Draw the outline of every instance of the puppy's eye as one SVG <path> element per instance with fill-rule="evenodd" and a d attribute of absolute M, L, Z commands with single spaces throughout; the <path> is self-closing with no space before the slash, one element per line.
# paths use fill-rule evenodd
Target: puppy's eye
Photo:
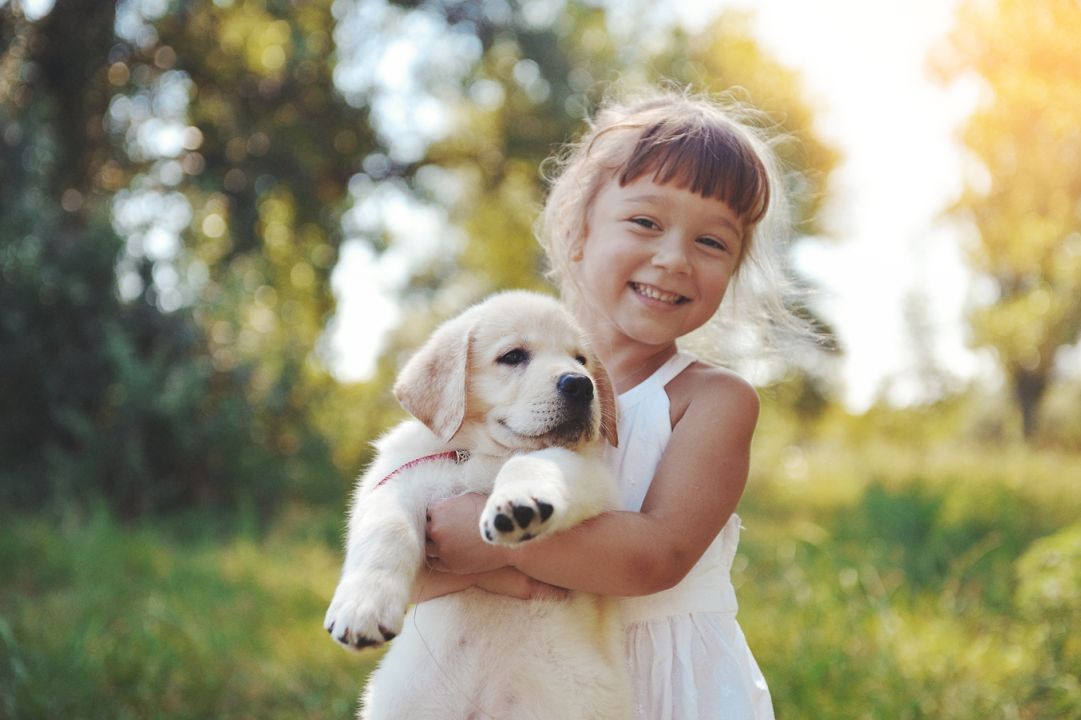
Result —
<path fill-rule="evenodd" d="M 515 348 L 497 358 L 498 363 L 507 365 L 516 366 L 525 363 L 528 359 L 528 353 L 523 349 L 519 348 Z"/>
<path fill-rule="evenodd" d="M 587 358 L 583 355 L 576 355 L 575 359 L 580 365 L 585 366 L 587 365 Z"/>

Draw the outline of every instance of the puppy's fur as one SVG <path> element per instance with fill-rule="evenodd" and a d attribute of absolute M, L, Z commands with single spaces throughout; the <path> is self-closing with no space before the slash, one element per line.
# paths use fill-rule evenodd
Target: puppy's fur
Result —
<path fill-rule="evenodd" d="M 471 491 L 490 493 L 478 530 L 489 542 L 514 546 L 568 528 L 615 505 L 615 481 L 601 461 L 601 437 L 616 443 L 615 402 L 609 379 L 588 349 L 581 330 L 557 301 L 537 294 L 514 292 L 497 295 L 444 324 L 402 370 L 394 392 L 415 419 L 400 424 L 377 442 L 377 457 L 359 481 L 352 506 L 342 578 L 326 615 L 325 627 L 339 643 L 352 648 L 377 645 L 401 633 L 367 683 L 358 716 L 364 720 L 450 718 L 622 719 L 630 716 L 618 607 L 610 599 L 574 592 L 565 600 L 518 600 L 471 589 L 422 603 L 405 619 L 412 584 L 424 561 L 425 509 L 433 501 Z M 448 450 L 468 450 L 470 459 L 460 464 L 444 459 L 425 461 L 384 478 L 414 459 Z"/>

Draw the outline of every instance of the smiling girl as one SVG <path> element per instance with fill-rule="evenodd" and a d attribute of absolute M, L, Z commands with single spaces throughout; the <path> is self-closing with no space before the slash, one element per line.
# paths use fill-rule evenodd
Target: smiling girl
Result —
<path fill-rule="evenodd" d="M 476 521 L 484 498 L 463 496 L 430 507 L 428 564 L 485 587 L 485 578 L 521 578 L 520 595 L 550 586 L 623 597 L 627 663 L 635 686 L 637 719 L 682 720 L 694 718 L 773 718 L 769 690 L 736 620 L 737 600 L 729 575 L 741 528 L 736 509 L 748 478 L 751 441 L 760 408 L 754 388 L 737 374 L 680 350 L 677 341 L 696 331 L 712 331 L 721 359 L 741 336 L 765 343 L 773 330 L 800 327 L 785 307 L 786 286 L 778 259 L 788 214 L 774 153 L 737 107 L 680 94 L 660 93 L 641 101 L 603 106 L 588 133 L 564 156 L 541 219 L 540 238 L 563 296 L 588 333 L 619 394 L 619 445 L 607 454 L 619 480 L 622 508 L 542 541 L 509 550 L 481 542 Z M 431 584 L 430 594 L 455 589 L 455 582 Z"/>

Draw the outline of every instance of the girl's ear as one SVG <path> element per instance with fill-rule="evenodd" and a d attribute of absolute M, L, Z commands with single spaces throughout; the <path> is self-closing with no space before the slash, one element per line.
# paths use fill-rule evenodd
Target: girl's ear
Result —
<path fill-rule="evenodd" d="M 583 245 L 583 239 L 579 238 L 572 241 L 570 245 L 569 259 L 573 262 L 578 262 L 582 260 L 584 256 Z"/>
<path fill-rule="evenodd" d="M 403 408 L 419 420 L 443 441 L 448 442 L 458 431 L 463 423 L 467 407 L 468 375 L 473 338 L 473 327 L 470 321 L 456 318 L 440 326 L 428 341 L 406 364 L 399 375 L 393 391 Z"/>
<path fill-rule="evenodd" d="M 582 260 L 584 256 L 584 243 L 589 231 L 588 224 L 588 208 L 582 220 L 578 234 L 572 234 L 573 231 L 568 232 L 568 257 L 573 262 L 578 262 Z"/>
<path fill-rule="evenodd" d="M 618 447 L 618 430 L 617 425 L 618 407 L 613 385 L 605 368 L 596 356 L 590 351 L 589 358 L 589 366 L 593 379 L 600 407 L 601 416 L 600 421 L 600 433 L 609 443 L 613 447 Z"/>

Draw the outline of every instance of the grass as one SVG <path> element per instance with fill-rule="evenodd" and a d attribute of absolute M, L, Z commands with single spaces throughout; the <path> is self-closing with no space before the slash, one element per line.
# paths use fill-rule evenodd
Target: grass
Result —
<path fill-rule="evenodd" d="M 56 524 L 43 518 L 9 519 L 0 542 L 0 573 L 5 579 L 0 597 L 0 716 L 11 718 L 104 717 L 115 718 L 301 718 L 350 717 L 361 685 L 378 655 L 349 656 L 328 639 L 320 624 L 340 563 L 337 552 L 324 541 L 278 532 L 258 540 L 209 532 L 201 539 L 177 539 L 178 532 L 147 527 L 123 529 L 102 513 L 83 521 Z"/>
<path fill-rule="evenodd" d="M 1016 447 L 906 446 L 878 440 L 847 448 L 828 442 L 776 449 L 759 466 L 741 509 L 746 529 L 733 575 L 741 602 L 741 622 L 771 686 L 778 713 L 783 718 L 1081 718 L 1081 612 L 1081 457 L 1066 453 L 1032 452 Z"/>
<path fill-rule="evenodd" d="M 770 684 L 779 718 L 1081 718 L 1081 493 L 1081 457 L 1067 453 L 1033 452 L 1014 447 L 972 447 L 894 442 L 872 438 L 853 447 L 828 439 L 756 448 L 756 469 L 741 509 L 745 530 L 733 574 L 741 602 L 740 621 Z M 379 653 L 348 655 L 327 638 L 320 621 L 339 573 L 341 509 L 322 512 L 294 509 L 261 534 L 234 520 L 201 515 L 157 525 L 121 526 L 103 512 L 82 517 L 64 514 L 0 518 L 0 718 L 267 718 L 351 718 L 357 695 Z"/>

